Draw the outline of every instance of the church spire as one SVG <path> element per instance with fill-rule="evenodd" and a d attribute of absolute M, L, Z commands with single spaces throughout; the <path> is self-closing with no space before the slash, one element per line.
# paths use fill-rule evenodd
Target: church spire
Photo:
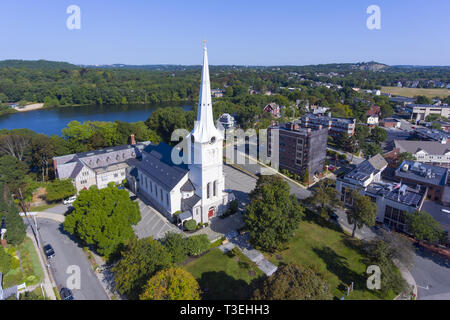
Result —
<path fill-rule="evenodd" d="M 203 56 L 203 65 L 201 79 L 201 84 L 198 108 L 197 119 L 194 129 L 192 133 L 196 142 L 200 142 L 202 143 L 210 141 L 212 137 L 218 138 L 216 137 L 220 134 L 214 124 L 212 108 L 211 93 L 208 60 L 206 44 L 206 41 L 204 41 Z"/>

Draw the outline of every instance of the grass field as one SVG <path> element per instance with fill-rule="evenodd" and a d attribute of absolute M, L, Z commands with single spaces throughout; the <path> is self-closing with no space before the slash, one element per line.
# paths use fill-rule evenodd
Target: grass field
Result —
<path fill-rule="evenodd" d="M 251 293 L 249 284 L 264 274 L 257 268 L 255 264 L 242 254 L 236 257 L 232 257 L 224 253 L 218 249 L 212 249 L 210 252 L 190 262 L 185 266 L 186 270 L 192 274 L 196 278 L 199 283 L 200 287 L 204 292 L 203 299 L 213 300 L 226 299 L 248 299 Z"/>
<path fill-rule="evenodd" d="M 24 281 L 28 287 L 39 283 L 43 277 L 43 271 L 31 239 L 26 237 L 23 243 L 17 246 L 10 246 L 7 250 L 14 258 L 11 270 L 4 275 L 3 286 L 6 287 L 22 284 Z"/>
<path fill-rule="evenodd" d="M 450 89 L 443 89 L 445 88 L 438 89 L 416 88 L 411 88 L 389 87 L 382 87 L 381 91 L 395 95 L 397 95 L 409 97 L 414 97 L 420 95 L 426 96 L 432 98 L 436 97 L 445 98 L 449 96 L 450 94 Z"/>
<path fill-rule="evenodd" d="M 265 254 L 268 259 L 273 263 L 277 265 L 282 262 L 287 263 L 295 263 L 307 266 L 310 265 L 316 265 L 324 273 L 332 288 L 332 292 L 337 300 L 345 295 L 345 299 L 358 300 L 365 299 L 392 299 L 396 296 L 393 292 L 385 296 L 383 296 L 374 291 L 366 290 L 366 281 L 367 277 L 365 273 L 367 267 L 364 261 L 364 256 L 361 252 L 361 244 L 360 240 L 352 238 L 335 227 L 322 226 L 317 223 L 319 217 L 313 214 L 309 213 L 306 220 L 301 222 L 299 227 L 295 234 L 294 238 L 289 242 L 289 248 L 283 251 L 272 254 Z M 346 286 L 352 282 L 354 282 L 354 291 L 348 296 L 346 296 Z"/>

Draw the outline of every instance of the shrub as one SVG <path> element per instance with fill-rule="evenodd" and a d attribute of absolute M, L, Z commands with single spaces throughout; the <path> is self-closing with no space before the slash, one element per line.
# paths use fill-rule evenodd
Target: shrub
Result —
<path fill-rule="evenodd" d="M 211 248 L 211 244 L 210 242 L 205 234 L 201 234 L 203 235 L 198 235 L 189 237 L 186 241 L 186 247 L 188 254 L 188 255 L 193 256 L 198 255 L 206 251 Z"/>
<path fill-rule="evenodd" d="M 0 272 L 3 272 L 1 273 L 6 274 L 11 268 L 12 257 L 2 248 L 0 248 Z"/>
<path fill-rule="evenodd" d="M 196 230 L 197 225 L 195 221 L 196 220 L 190 219 L 192 220 L 188 220 L 184 222 L 184 228 L 189 231 L 193 231 Z"/>

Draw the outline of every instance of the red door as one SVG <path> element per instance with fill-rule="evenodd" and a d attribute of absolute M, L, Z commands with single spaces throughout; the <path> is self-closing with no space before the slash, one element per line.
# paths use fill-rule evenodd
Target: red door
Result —
<path fill-rule="evenodd" d="M 209 219 L 213 217 L 214 213 L 214 209 L 210 209 L 208 213 L 208 217 Z"/>

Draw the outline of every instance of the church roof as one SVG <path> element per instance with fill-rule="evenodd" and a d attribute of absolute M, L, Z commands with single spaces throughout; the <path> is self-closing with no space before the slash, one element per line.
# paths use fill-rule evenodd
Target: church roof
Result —
<path fill-rule="evenodd" d="M 131 159 L 126 162 L 131 166 L 136 167 L 162 186 L 167 190 L 172 190 L 188 172 L 188 167 L 184 164 L 177 165 L 173 163 L 170 156 L 172 147 L 164 143 L 161 143 L 157 146 L 150 146 L 145 150 L 146 154 L 141 161 L 135 159 Z"/>
<path fill-rule="evenodd" d="M 195 191 L 195 189 L 191 181 L 188 179 L 185 184 L 181 187 L 181 191 L 184 192 L 188 192 Z"/>
<path fill-rule="evenodd" d="M 195 194 L 191 197 L 186 199 L 182 199 L 181 202 L 181 209 L 184 211 L 192 210 L 192 208 L 202 199 L 197 195 Z"/>

